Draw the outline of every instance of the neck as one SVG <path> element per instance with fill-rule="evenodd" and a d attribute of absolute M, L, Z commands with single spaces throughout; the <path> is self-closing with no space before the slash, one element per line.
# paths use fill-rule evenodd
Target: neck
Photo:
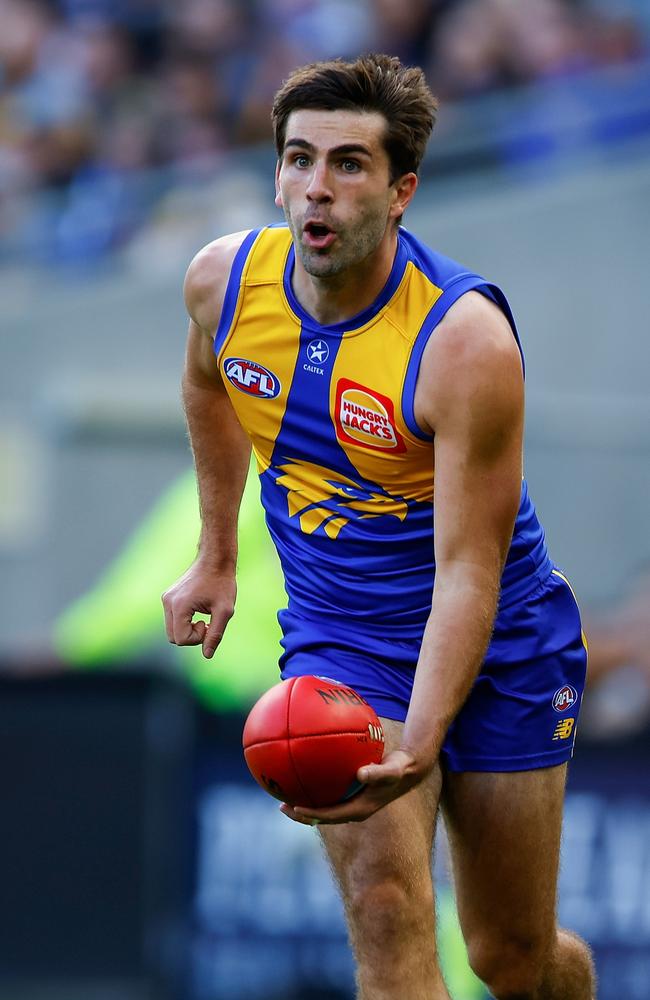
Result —
<path fill-rule="evenodd" d="M 372 304 L 385 286 L 392 268 L 397 248 L 397 231 L 393 231 L 367 258 L 335 275 L 324 277 L 315 276 L 306 271 L 298 254 L 296 254 L 293 281 L 293 291 L 301 306 L 322 325 L 331 325 L 343 322 L 360 313 Z"/>

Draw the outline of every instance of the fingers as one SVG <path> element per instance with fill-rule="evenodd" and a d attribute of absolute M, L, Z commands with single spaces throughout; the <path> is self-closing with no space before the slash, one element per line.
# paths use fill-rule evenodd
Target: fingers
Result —
<path fill-rule="evenodd" d="M 227 625 L 234 612 L 234 608 L 230 604 L 227 608 L 222 607 L 212 613 L 209 624 L 206 629 L 202 642 L 202 651 L 205 658 L 210 659 L 219 645 L 223 637 Z"/>
<path fill-rule="evenodd" d="M 396 798 L 408 791 L 414 783 L 409 780 L 405 782 L 391 778 L 390 780 L 382 779 L 382 784 L 369 785 L 352 798 L 337 805 L 325 808 L 317 808 L 282 805 L 281 810 L 286 817 L 304 825 L 325 825 L 355 822 L 362 822 Z"/>
<path fill-rule="evenodd" d="M 164 611 L 165 628 L 168 641 L 171 643 L 175 642 L 174 636 L 173 617 L 172 607 L 167 597 L 167 593 L 162 595 L 162 600 Z"/>
<path fill-rule="evenodd" d="M 306 825 L 327 825 L 354 822 L 361 822 L 368 818 L 399 794 L 395 787 L 395 783 L 391 781 L 390 786 L 376 788 L 366 787 L 351 798 L 340 803 L 326 807 L 291 806 L 285 803 L 281 805 L 280 810 L 284 815 L 296 822 Z"/>
<path fill-rule="evenodd" d="M 395 784 L 400 781 L 404 772 L 393 765 L 380 765 L 368 765 L 361 768 L 357 773 L 357 780 L 363 784 L 371 787 L 384 786 Z"/>
<path fill-rule="evenodd" d="M 293 806 L 283 803 L 280 808 L 282 813 L 293 821 L 306 825 L 325 825 L 355 822 L 362 822 L 395 799 L 411 790 L 422 778 L 429 768 L 416 767 L 415 756 L 410 750 L 398 749 L 388 753 L 380 764 L 365 765 L 358 770 L 357 779 L 364 785 L 363 789 L 351 798 L 334 806 L 323 808 Z"/>
<path fill-rule="evenodd" d="M 175 606 L 173 602 L 165 599 L 165 594 L 163 600 L 166 633 L 169 642 L 178 646 L 198 645 L 203 642 L 207 629 L 205 622 L 201 620 L 194 622 L 193 618 L 195 611 L 191 606 Z"/>
<path fill-rule="evenodd" d="M 329 825 L 351 822 L 361 822 L 377 810 L 380 806 L 375 804 L 367 803 L 362 807 L 347 802 L 340 805 L 322 809 L 316 809 L 297 807 L 293 807 L 285 803 L 280 806 L 280 811 L 288 818 L 295 822 L 306 826 Z"/>
<path fill-rule="evenodd" d="M 311 826 L 318 825 L 321 821 L 318 819 L 311 817 L 304 816 L 299 813 L 291 806 L 285 803 L 280 806 L 280 810 L 285 816 L 302 825 Z"/>
<path fill-rule="evenodd" d="M 202 644 L 202 648 L 203 656 L 207 659 L 211 659 L 223 636 L 224 626 L 219 624 L 216 620 L 216 616 L 212 616 L 210 624 L 206 629 Z"/>
<path fill-rule="evenodd" d="M 388 786 L 399 783 L 405 776 L 413 760 L 413 756 L 401 750 L 395 750 L 385 756 L 381 763 L 362 766 L 357 773 L 357 780 L 366 785 L 373 786 Z"/>
<path fill-rule="evenodd" d="M 206 613 L 205 602 L 182 602 L 167 593 L 162 597 L 167 638 L 170 643 L 180 646 L 192 646 L 201 645 L 203 654 L 208 659 L 212 658 L 223 636 L 227 622 L 232 614 L 232 610 L 214 612 L 211 616 L 209 625 L 202 620 L 193 621 L 195 613 Z"/>
<path fill-rule="evenodd" d="M 228 622 L 233 615 L 236 595 L 236 584 L 233 572 L 219 572 L 206 567 L 197 559 L 187 572 L 162 595 L 166 633 L 170 643 L 181 646 L 201 645 L 203 654 L 208 660 L 212 657 L 222 638 Z M 209 616 L 209 625 L 202 619 L 193 621 L 196 614 Z"/>

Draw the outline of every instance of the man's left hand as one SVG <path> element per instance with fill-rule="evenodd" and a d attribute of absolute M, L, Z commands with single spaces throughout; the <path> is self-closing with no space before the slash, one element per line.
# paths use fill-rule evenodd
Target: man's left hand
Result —
<path fill-rule="evenodd" d="M 398 749 L 386 754 L 381 763 L 363 766 L 357 773 L 357 778 L 365 787 L 349 800 L 333 806 L 318 808 L 293 806 L 283 803 L 280 808 L 285 816 L 304 825 L 337 824 L 363 821 L 393 800 L 404 794 L 420 782 L 430 770 L 430 766 L 423 767 L 409 751 Z"/>

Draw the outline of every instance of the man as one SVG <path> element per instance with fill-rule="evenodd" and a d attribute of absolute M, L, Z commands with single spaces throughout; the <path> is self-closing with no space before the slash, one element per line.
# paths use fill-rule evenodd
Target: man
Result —
<path fill-rule="evenodd" d="M 511 313 L 501 290 L 426 247 L 398 225 L 417 188 L 417 172 L 437 109 L 421 72 L 387 56 L 368 56 L 349 64 L 338 61 L 298 69 L 275 96 L 273 119 L 278 155 L 276 190 L 288 224 L 221 238 L 201 251 L 189 268 L 184 293 L 191 318 L 183 386 L 201 500 L 202 526 L 197 560 L 163 598 L 168 637 L 173 644 L 200 644 L 211 658 L 234 609 L 237 511 L 253 441 L 267 523 L 280 555 L 289 601 L 279 616 L 283 632 L 282 678 L 304 673 L 328 675 L 355 688 L 382 716 L 387 746 L 383 762 L 358 772 L 365 787 L 356 797 L 329 810 L 281 808 L 295 822 L 317 823 L 343 895 L 362 1000 L 438 1000 L 449 997 L 437 964 L 430 861 L 438 804 L 442 808 L 451 844 L 459 914 L 472 966 L 497 999 L 591 1000 L 595 991 L 587 945 L 555 924 L 556 886 L 566 760 L 571 756 L 586 667 L 579 617 L 570 588 L 551 562 L 522 475 L 523 378 L 521 353 Z M 192 619 L 196 611 L 210 615 L 210 625 Z"/>

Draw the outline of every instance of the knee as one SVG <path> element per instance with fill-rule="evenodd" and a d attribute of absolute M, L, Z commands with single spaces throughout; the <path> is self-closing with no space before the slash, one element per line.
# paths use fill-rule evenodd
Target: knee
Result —
<path fill-rule="evenodd" d="M 478 937 L 467 942 L 469 960 L 472 970 L 482 980 L 496 1000 L 531 1000 L 536 997 L 544 979 L 544 974 L 548 959 L 550 945 L 548 941 L 540 937 L 513 934 L 506 936 Z"/>
<path fill-rule="evenodd" d="M 352 927 L 367 940 L 377 941 L 384 947 L 393 941 L 398 942 L 406 933 L 410 936 L 419 934 L 423 928 L 430 932 L 433 928 L 434 912 L 433 893 L 422 887 L 411 887 L 395 877 L 388 876 L 371 883 L 360 885 L 350 892 L 348 899 L 348 911 Z"/>

